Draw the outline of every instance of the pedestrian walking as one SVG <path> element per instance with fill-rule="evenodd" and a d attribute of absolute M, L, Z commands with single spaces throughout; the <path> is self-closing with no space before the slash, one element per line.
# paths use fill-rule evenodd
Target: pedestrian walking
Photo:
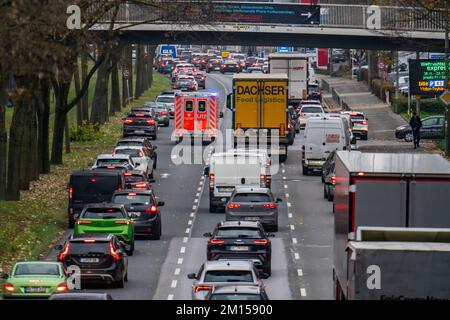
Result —
<path fill-rule="evenodd" d="M 422 122 L 419 115 L 417 115 L 417 112 L 413 112 L 413 115 L 410 121 L 410 126 L 412 130 L 413 135 L 414 149 L 419 148 L 420 146 L 420 130 L 422 126 Z"/>

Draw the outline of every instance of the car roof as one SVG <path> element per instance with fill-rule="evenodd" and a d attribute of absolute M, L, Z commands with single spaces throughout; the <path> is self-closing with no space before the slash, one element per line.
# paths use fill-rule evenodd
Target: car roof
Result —
<path fill-rule="evenodd" d="M 220 270 L 233 270 L 248 271 L 252 271 L 254 267 L 253 262 L 249 260 L 218 260 L 216 261 L 206 261 L 204 264 L 204 268 L 205 272 L 209 271 Z"/>
<path fill-rule="evenodd" d="M 106 170 L 77 170 L 79 171 L 74 171 L 71 175 L 71 177 L 82 176 L 97 176 L 101 175 L 108 176 L 116 176 L 120 174 L 116 171 Z"/>
<path fill-rule="evenodd" d="M 265 193 L 270 194 L 270 189 L 262 187 L 258 187 L 240 186 L 236 186 L 235 191 L 235 193 Z"/>
<path fill-rule="evenodd" d="M 61 266 L 61 263 L 56 261 L 44 260 L 42 261 L 19 261 L 15 263 L 15 265 L 24 264 L 52 264 L 56 265 Z"/>
<path fill-rule="evenodd" d="M 104 234 L 98 233 L 100 234 L 73 234 L 70 236 L 69 241 L 74 242 L 83 242 L 84 240 L 88 240 L 105 241 L 109 241 L 113 238 L 116 237 L 112 234 Z"/>
<path fill-rule="evenodd" d="M 148 138 L 140 137 L 132 137 L 128 138 L 122 138 L 117 141 L 120 142 L 126 142 L 130 141 L 137 142 L 144 142 L 146 140 L 150 141 L 149 140 Z"/>
<path fill-rule="evenodd" d="M 238 227 L 254 228 L 258 228 L 258 230 L 261 226 L 260 222 L 252 221 L 223 221 L 219 223 L 219 227 L 227 228 Z"/>
<path fill-rule="evenodd" d="M 115 150 L 123 150 L 127 149 L 140 150 L 145 148 L 142 146 L 117 146 L 116 145 Z"/>
<path fill-rule="evenodd" d="M 101 154 L 97 156 L 98 161 L 99 160 L 106 159 L 130 159 L 131 157 L 130 155 L 124 154 Z"/>
<path fill-rule="evenodd" d="M 322 108 L 323 110 L 323 106 L 320 104 L 305 104 L 301 106 L 302 110 L 304 108 L 314 107 L 318 108 Z"/>
<path fill-rule="evenodd" d="M 237 285 L 222 285 L 214 286 L 214 288 L 212 294 L 252 294 L 257 295 L 261 293 L 261 288 L 257 285 L 241 285 L 235 284 Z"/>

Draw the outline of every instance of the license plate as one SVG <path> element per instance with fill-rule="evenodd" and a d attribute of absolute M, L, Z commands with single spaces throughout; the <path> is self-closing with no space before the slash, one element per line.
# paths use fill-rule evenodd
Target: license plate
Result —
<path fill-rule="evenodd" d="M 99 262 L 99 258 L 82 258 L 79 260 L 83 263 L 97 263 Z"/>
<path fill-rule="evenodd" d="M 138 130 L 134 132 L 137 134 L 143 134 L 146 132 L 143 130 Z"/>
<path fill-rule="evenodd" d="M 229 249 L 232 251 L 249 251 L 249 247 L 247 246 L 233 246 Z"/>
<path fill-rule="evenodd" d="M 132 215 L 136 215 L 134 216 L 140 217 L 141 216 L 141 212 L 129 212 L 130 217 Z"/>
<path fill-rule="evenodd" d="M 248 221 L 258 221 L 261 219 L 258 217 L 246 217 L 245 220 Z"/>
<path fill-rule="evenodd" d="M 220 70 L 220 68 L 216 67 L 215 70 Z"/>
<path fill-rule="evenodd" d="M 44 293 L 46 292 L 46 288 L 42 287 L 26 287 L 25 289 L 24 287 L 24 292 L 27 293 Z"/>

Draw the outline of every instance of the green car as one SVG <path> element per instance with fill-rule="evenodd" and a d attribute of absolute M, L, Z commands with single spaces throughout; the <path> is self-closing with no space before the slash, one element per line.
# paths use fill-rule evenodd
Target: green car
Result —
<path fill-rule="evenodd" d="M 134 247 L 134 224 L 123 205 L 111 204 L 93 204 L 85 206 L 82 212 L 76 222 L 74 230 L 74 234 L 112 234 L 117 236 L 125 243 L 126 251 L 129 256 L 133 255 Z"/>
<path fill-rule="evenodd" d="M 67 278 L 62 264 L 58 262 L 39 261 L 37 262 L 19 262 L 15 264 L 11 275 L 3 274 L 1 276 L 5 281 L 2 292 L 4 300 L 5 299 L 49 298 L 54 293 L 68 292 Z"/>

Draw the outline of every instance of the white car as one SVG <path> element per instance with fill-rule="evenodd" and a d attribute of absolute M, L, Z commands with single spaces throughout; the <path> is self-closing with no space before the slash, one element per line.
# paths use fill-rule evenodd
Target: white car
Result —
<path fill-rule="evenodd" d="M 173 119 L 174 117 L 175 103 L 175 95 L 168 95 L 164 94 L 157 97 L 155 101 L 157 103 L 161 103 L 166 105 L 169 109 L 169 113 L 170 119 Z"/>
<path fill-rule="evenodd" d="M 304 129 L 307 121 L 310 117 L 315 117 L 323 115 L 325 112 L 323 107 L 319 104 L 304 104 L 306 105 L 302 105 L 299 114 L 298 120 L 300 129 Z"/>
<path fill-rule="evenodd" d="M 97 156 L 96 162 L 92 165 L 92 169 L 97 169 L 102 168 L 113 169 L 117 167 L 123 168 L 127 170 L 136 170 L 136 165 L 131 156 L 127 154 L 102 154 Z"/>
<path fill-rule="evenodd" d="M 133 161 L 135 165 L 135 169 L 144 173 L 148 178 L 153 179 L 154 174 L 153 171 L 153 159 L 149 155 L 145 148 L 141 146 L 120 146 L 115 148 L 114 155 L 129 155 Z"/>

